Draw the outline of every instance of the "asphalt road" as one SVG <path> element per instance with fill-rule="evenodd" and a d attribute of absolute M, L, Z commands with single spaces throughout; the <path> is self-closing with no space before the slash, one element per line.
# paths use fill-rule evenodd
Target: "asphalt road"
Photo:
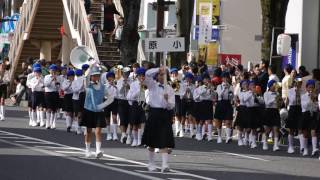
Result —
<path fill-rule="evenodd" d="M 83 136 L 72 133 L 67 133 L 64 128 L 64 121 L 59 121 L 56 130 L 46 130 L 42 128 L 27 127 L 28 121 L 27 112 L 16 108 L 8 108 L 6 121 L 0 122 L 0 180 L 73 180 L 121 179 L 120 180 L 156 179 L 179 180 L 185 179 L 200 180 L 214 180 L 212 179 L 225 180 L 233 179 L 242 180 L 256 179 L 277 180 L 297 180 L 304 179 L 309 180 L 320 179 L 320 159 L 312 157 L 303 157 L 297 153 L 289 156 L 286 152 L 286 146 L 281 146 L 280 152 L 263 151 L 260 144 L 259 149 L 250 149 L 246 147 L 238 147 L 236 143 L 228 144 L 217 144 L 215 142 L 198 142 L 189 138 L 176 138 L 176 149 L 174 149 L 169 161 L 172 172 L 167 173 L 153 172 L 148 172 L 146 168 L 147 160 L 146 149 L 141 147 L 135 148 L 116 142 L 111 142 L 103 141 L 102 148 L 103 146 L 104 155 L 102 159 L 97 160 L 93 158 L 89 159 L 84 158 L 84 149 Z M 157 155 L 157 165 L 161 166 L 161 156 Z"/>

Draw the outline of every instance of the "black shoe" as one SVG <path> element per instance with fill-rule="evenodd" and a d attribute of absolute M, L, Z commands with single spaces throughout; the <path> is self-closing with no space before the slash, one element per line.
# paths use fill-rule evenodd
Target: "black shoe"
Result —
<path fill-rule="evenodd" d="M 49 127 L 45 128 L 48 130 L 51 128 Z"/>
<path fill-rule="evenodd" d="M 176 136 L 179 137 L 180 135 L 180 131 L 176 133 Z"/>
<path fill-rule="evenodd" d="M 202 138 L 203 141 L 207 139 L 207 134 L 204 134 Z"/>
<path fill-rule="evenodd" d="M 226 143 L 229 144 L 232 142 L 232 138 L 231 138 L 227 140 Z"/>
<path fill-rule="evenodd" d="M 121 143 L 125 144 L 126 143 L 127 137 L 124 137 Z"/>
<path fill-rule="evenodd" d="M 197 135 L 192 135 L 192 139 L 194 139 L 196 136 Z"/>
<path fill-rule="evenodd" d="M 71 131 L 71 127 L 68 127 L 67 130 L 68 133 L 72 132 Z"/>
<path fill-rule="evenodd" d="M 40 123 L 37 123 L 37 127 L 40 127 Z"/>

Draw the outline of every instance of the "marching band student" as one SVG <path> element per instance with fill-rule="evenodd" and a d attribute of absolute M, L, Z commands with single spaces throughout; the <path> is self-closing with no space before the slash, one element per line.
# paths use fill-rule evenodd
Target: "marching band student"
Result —
<path fill-rule="evenodd" d="M 175 115 L 175 132 L 177 137 L 183 137 L 184 135 L 183 126 L 185 122 L 185 116 L 182 115 L 182 105 L 181 94 L 180 90 L 181 84 L 178 78 L 178 69 L 176 68 L 171 68 L 170 71 L 170 75 L 171 85 L 175 92 L 175 107 L 174 111 Z"/>
<path fill-rule="evenodd" d="M 273 151 L 277 151 L 279 150 L 278 141 L 279 137 L 280 117 L 278 106 L 279 101 L 283 99 L 281 98 L 280 94 L 276 91 L 276 85 L 277 81 L 275 80 L 270 80 L 267 85 L 268 89 L 268 91 L 264 93 L 265 109 L 265 117 L 263 121 L 263 126 L 264 124 L 265 131 L 263 135 L 263 150 L 268 150 L 267 137 L 269 133 L 273 130 L 272 132 L 274 137 L 274 142 Z"/>
<path fill-rule="evenodd" d="M 218 133 L 218 136 L 217 143 L 222 143 L 221 130 L 222 126 L 222 122 L 225 121 L 226 127 L 226 143 L 230 143 L 232 139 L 232 129 L 231 129 L 233 117 L 233 108 L 231 102 L 232 99 L 233 101 L 233 89 L 231 85 L 230 84 L 230 77 L 229 73 L 224 72 L 223 74 L 222 72 L 222 84 L 218 85 L 216 92 L 217 92 L 218 97 L 218 101 L 216 106 L 214 118 L 216 119 L 216 125 Z"/>
<path fill-rule="evenodd" d="M 44 117 L 44 113 L 42 107 L 43 109 L 44 103 L 44 80 L 42 76 L 42 72 L 40 67 L 37 67 L 33 69 L 33 73 L 35 74 L 35 77 L 32 78 L 29 83 L 32 91 L 32 126 L 37 126 L 38 124 L 38 122 L 40 126 L 43 127 L 45 126 Z M 36 112 L 37 110 L 37 114 Z M 39 122 L 38 121 L 39 118 Z"/>
<path fill-rule="evenodd" d="M 73 122 L 73 114 L 74 116 L 73 109 L 73 103 L 72 99 L 73 95 L 72 83 L 73 83 L 75 76 L 75 72 L 72 70 L 68 70 L 67 73 L 67 79 L 64 80 L 62 84 L 61 88 L 64 92 L 64 109 L 66 117 L 67 132 L 71 132 L 71 130 Z"/>
<path fill-rule="evenodd" d="M 103 111 L 104 108 L 109 105 L 113 102 L 113 96 L 108 96 L 108 95 L 103 82 L 100 81 L 101 72 L 97 66 L 93 64 L 88 70 L 88 78 L 86 84 L 86 93 L 83 113 L 81 118 L 80 125 L 86 127 L 85 140 L 85 144 L 86 148 L 85 155 L 88 159 L 91 155 L 91 151 L 90 150 L 92 134 L 92 128 L 95 128 L 96 148 L 96 158 L 100 158 L 103 156 L 103 152 L 101 150 L 102 135 L 101 134 L 102 128 L 106 127 L 105 115 Z M 107 99 L 105 102 L 104 100 L 106 97 L 107 94 Z"/>
<path fill-rule="evenodd" d="M 62 83 L 67 80 L 67 67 L 68 66 L 64 65 L 60 67 L 59 66 L 57 72 L 60 83 L 60 87 L 58 91 L 59 93 L 58 103 L 57 110 L 57 117 L 59 114 L 59 118 L 62 119 L 62 117 L 66 118 L 66 115 L 67 113 L 65 109 L 66 107 L 64 105 L 64 97 L 65 93 L 63 89 L 61 87 Z"/>
<path fill-rule="evenodd" d="M 7 94 L 7 87 L 10 81 L 10 73 L 9 71 L 10 65 L 7 65 L 5 60 L 1 62 L 0 79 L 0 119 L 2 122 L 5 118 L 5 108 L 4 110 L 5 101 Z"/>
<path fill-rule="evenodd" d="M 303 132 L 304 139 L 303 141 L 304 145 L 304 149 L 303 156 L 307 156 L 308 154 L 308 137 L 309 133 L 311 133 L 312 141 L 312 156 L 313 156 L 318 152 L 317 143 L 317 135 L 316 131 L 319 123 L 317 117 L 318 119 L 318 95 L 315 91 L 315 81 L 313 80 L 308 80 L 306 84 L 306 93 L 304 93 L 301 97 L 302 118 L 301 124 L 301 128 Z"/>
<path fill-rule="evenodd" d="M 74 120 L 76 123 L 76 134 L 82 134 L 82 131 L 80 126 L 79 125 L 81 117 L 83 111 L 85 96 L 85 79 L 83 76 L 83 70 L 77 69 L 75 72 L 76 77 L 73 82 L 72 80 L 72 85 L 71 87 L 73 91 L 73 97 L 72 95 L 73 105 L 72 103 L 74 115 Z"/>
<path fill-rule="evenodd" d="M 244 145 L 243 132 L 244 128 L 247 128 L 248 126 L 248 110 L 246 105 L 245 96 L 248 90 L 248 80 L 243 80 L 241 81 L 240 82 L 240 86 L 241 90 L 236 98 L 237 100 L 236 99 L 237 108 L 236 106 L 237 112 L 235 123 L 236 127 L 237 125 L 238 133 L 238 146 L 242 146 Z"/>
<path fill-rule="evenodd" d="M 117 99 L 113 99 L 115 100 L 107 107 L 106 107 L 104 111 L 106 115 L 107 129 L 107 136 L 106 140 L 108 141 L 112 140 L 116 141 L 118 140 L 117 129 L 118 124 L 117 121 L 118 107 L 118 103 Z M 115 98 L 117 95 L 117 87 L 115 84 L 115 73 L 111 71 L 110 71 L 106 74 L 106 78 L 105 87 L 109 97 L 110 96 L 111 96 Z M 110 118 L 111 114 L 112 112 L 112 124 Z"/>
<path fill-rule="evenodd" d="M 130 89 L 128 93 L 127 98 L 131 101 L 129 102 L 130 106 L 130 123 L 132 127 L 132 131 L 133 141 L 131 145 L 132 146 L 140 146 L 141 144 L 142 133 L 140 127 L 141 129 L 141 124 L 145 122 L 146 119 L 145 114 L 143 107 L 143 106 L 145 102 L 145 90 L 146 90 L 144 86 L 145 74 L 145 69 L 143 68 L 139 68 L 136 70 L 137 80 L 133 82 L 130 86 Z"/>
<path fill-rule="evenodd" d="M 30 84 L 31 80 L 35 77 L 35 72 L 34 74 L 33 69 L 38 68 L 42 69 L 41 68 L 41 65 L 38 63 L 36 63 L 32 65 L 32 72 L 27 75 L 27 79 L 26 83 L 27 87 L 28 103 L 29 120 L 29 126 L 32 126 L 33 122 L 33 116 L 32 111 L 33 113 L 32 106 L 32 91 L 30 86 L 32 85 Z"/>
<path fill-rule="evenodd" d="M 202 131 L 201 138 L 199 138 L 199 132 L 198 135 L 198 140 L 203 140 L 207 137 L 207 141 L 212 141 L 212 129 L 213 109 L 213 88 L 210 83 L 210 78 L 209 74 L 204 74 L 202 78 L 203 80 L 203 85 L 199 87 L 198 86 L 198 91 L 195 92 L 195 97 L 200 99 L 199 109 L 200 113 L 199 115 L 200 125 L 202 125 Z M 207 126 L 208 131 L 207 136 L 205 132 Z"/>
<path fill-rule="evenodd" d="M 55 64 L 53 64 L 49 66 L 49 68 L 50 74 L 45 76 L 44 80 L 45 92 L 45 102 L 47 110 L 46 113 L 46 128 L 49 129 L 55 129 L 56 125 L 57 112 L 58 108 L 59 96 L 60 84 L 61 84 L 59 76 L 57 76 L 57 72 L 58 68 Z"/>
<path fill-rule="evenodd" d="M 263 99 L 257 91 L 255 82 L 254 81 L 250 81 L 249 84 L 249 91 L 246 93 L 245 98 L 247 108 L 248 112 L 248 122 L 246 131 L 249 135 L 249 139 L 250 147 L 252 148 L 256 148 L 257 146 L 256 139 L 257 135 L 257 131 L 256 131 L 259 126 L 260 118 L 262 118 L 260 109 L 260 105 L 264 103 Z"/>
<path fill-rule="evenodd" d="M 148 120 L 147 120 L 142 140 L 142 144 L 148 147 L 149 156 L 149 160 L 148 171 L 155 171 L 156 169 L 154 160 L 155 156 L 155 148 L 159 148 L 162 156 L 162 167 L 161 172 L 166 172 L 170 171 L 168 163 L 168 155 L 175 146 L 173 132 L 171 123 L 172 117 L 171 110 L 173 110 L 175 106 L 175 98 L 174 91 L 171 86 L 167 85 L 165 82 L 167 71 L 164 67 L 159 68 L 155 68 L 151 69 L 146 72 L 146 78 L 144 84 L 148 87 L 150 99 L 149 98 L 150 110 Z M 157 81 L 152 78 L 156 77 Z"/>
<path fill-rule="evenodd" d="M 192 73 L 186 73 L 184 76 L 184 81 L 185 82 L 181 83 L 180 91 L 182 102 L 181 112 L 183 117 L 187 117 L 186 121 L 189 123 L 190 127 L 189 126 L 190 133 L 190 137 L 193 137 L 194 135 L 194 125 L 193 120 L 194 120 L 192 115 L 193 111 L 193 94 L 195 87 L 193 83 L 192 84 L 194 77 Z"/>
<path fill-rule="evenodd" d="M 127 138 L 127 134 L 126 134 L 129 123 L 129 119 L 130 115 L 128 99 L 127 100 L 127 95 L 129 91 L 131 82 L 129 78 L 130 70 L 130 68 L 126 67 L 122 69 L 122 76 L 117 82 L 117 87 L 118 93 L 117 91 L 118 103 L 118 112 L 120 120 L 121 137 L 120 140 L 121 143 L 126 143 Z"/>
<path fill-rule="evenodd" d="M 200 121 L 201 111 L 201 104 L 200 93 L 201 87 L 203 84 L 203 80 L 201 76 L 198 76 L 196 80 L 196 85 L 193 94 L 194 103 L 193 104 L 194 111 L 193 112 L 194 122 L 192 122 L 196 127 L 196 131 L 195 136 L 190 136 L 193 138 L 195 137 L 198 141 L 202 140 L 201 133 L 201 125 Z M 193 131 L 194 130 L 191 130 L 190 134 L 194 134 Z"/>
<path fill-rule="evenodd" d="M 288 103 L 289 109 L 288 116 L 288 120 L 285 127 L 289 128 L 288 143 L 288 148 L 287 152 L 290 154 L 294 153 L 294 148 L 293 144 L 294 140 L 293 141 L 295 131 L 299 129 L 298 133 L 300 144 L 300 151 L 304 150 L 304 145 L 303 141 L 304 141 L 303 137 L 302 130 L 298 127 L 301 120 L 302 113 L 301 104 L 301 99 L 302 89 L 301 91 L 302 79 L 298 78 L 293 81 L 293 87 L 288 90 Z"/>

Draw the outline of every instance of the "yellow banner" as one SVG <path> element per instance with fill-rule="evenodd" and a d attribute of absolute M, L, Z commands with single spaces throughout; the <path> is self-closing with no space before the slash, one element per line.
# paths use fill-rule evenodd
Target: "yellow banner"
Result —
<path fill-rule="evenodd" d="M 207 62 L 206 60 L 207 65 L 213 65 L 213 66 L 217 65 L 218 61 L 218 43 L 212 42 L 214 43 L 209 43 L 207 46 Z"/>
<path fill-rule="evenodd" d="M 200 13 L 199 8 L 200 8 L 199 4 L 202 3 L 212 3 L 213 8 L 213 12 L 212 16 L 220 16 L 220 0 L 197 0 L 196 5 L 196 15 L 199 15 Z"/>

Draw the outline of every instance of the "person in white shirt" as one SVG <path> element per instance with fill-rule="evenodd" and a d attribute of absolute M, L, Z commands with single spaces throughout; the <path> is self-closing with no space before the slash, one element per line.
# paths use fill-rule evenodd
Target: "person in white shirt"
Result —
<path fill-rule="evenodd" d="M 184 135 L 183 126 L 185 122 L 185 116 L 183 116 L 182 111 L 182 105 L 181 92 L 180 90 L 182 82 L 178 79 L 178 69 L 176 68 L 171 68 L 170 71 L 170 83 L 172 87 L 175 91 L 175 107 L 174 111 L 175 117 L 175 135 L 178 137 L 183 137 Z"/>
<path fill-rule="evenodd" d="M 26 92 L 28 99 L 28 104 L 29 120 L 29 126 L 32 126 L 33 119 L 31 118 L 33 118 L 32 111 L 32 91 L 30 86 L 31 84 L 30 85 L 31 80 L 35 77 L 35 72 L 34 74 L 33 69 L 38 68 L 42 69 L 41 68 L 41 65 L 38 63 L 36 63 L 32 65 L 32 72 L 27 75 L 27 82 L 26 80 L 27 92 Z M 44 104 L 45 106 L 45 103 Z"/>
<path fill-rule="evenodd" d="M 5 64 L 5 63 L 1 61 L 0 64 L 0 119 L 2 122 L 5 118 L 5 112 L 4 108 L 5 104 L 5 100 L 7 96 L 7 87 L 10 81 L 10 73 L 8 68 L 10 68 L 10 66 Z"/>
<path fill-rule="evenodd" d="M 246 93 L 245 98 L 246 106 L 248 109 L 248 119 L 249 119 L 246 130 L 246 138 L 249 135 L 249 139 L 245 138 L 247 140 L 249 140 L 249 144 L 252 149 L 257 147 L 256 139 L 257 135 L 257 128 L 261 127 L 260 122 L 263 117 L 262 115 L 261 115 L 263 111 L 261 107 L 264 103 L 262 95 L 256 88 L 256 85 L 254 81 L 250 81 L 249 84 L 249 91 Z M 245 144 L 247 144 L 246 140 Z"/>
<path fill-rule="evenodd" d="M 182 99 L 182 103 L 181 112 L 182 116 L 185 117 L 185 122 L 182 121 L 183 124 L 184 122 L 187 126 L 189 123 L 190 137 L 192 137 L 195 135 L 194 132 L 194 125 L 195 125 L 193 121 L 194 121 L 193 114 L 193 103 L 194 105 L 193 95 L 195 87 L 195 86 L 193 83 L 193 81 L 194 77 L 192 73 L 186 73 L 184 77 L 184 81 L 180 86 L 180 98 Z M 182 132 L 182 125 L 181 124 L 179 128 L 181 133 Z M 180 137 L 184 135 L 180 133 Z M 185 127 L 186 130 L 189 127 Z"/>
<path fill-rule="evenodd" d="M 300 151 L 304 150 L 303 136 L 302 131 L 299 127 L 299 122 L 300 124 L 302 114 L 301 103 L 301 97 L 302 91 L 301 87 L 302 83 L 302 79 L 300 78 L 296 78 L 293 83 L 293 87 L 288 90 L 288 98 L 287 102 L 289 110 L 288 115 L 287 124 L 286 122 L 286 127 L 289 128 L 288 143 L 288 148 L 287 152 L 290 154 L 294 153 L 294 147 L 293 143 L 294 141 L 293 139 L 295 131 L 299 129 L 299 131 Z"/>
<path fill-rule="evenodd" d="M 104 109 L 105 115 L 106 113 L 107 131 L 107 136 L 106 140 L 108 141 L 112 140 L 117 141 L 118 139 L 117 131 L 118 125 L 117 121 L 118 107 L 118 102 L 116 98 L 117 96 L 117 87 L 115 83 L 115 73 L 111 71 L 110 71 L 106 74 L 106 78 L 105 87 L 107 92 L 109 96 L 111 96 L 115 98 L 113 102 L 108 106 Z M 112 121 L 111 123 L 110 116 L 112 117 Z"/>
<path fill-rule="evenodd" d="M 64 91 L 64 100 L 63 98 L 64 105 L 64 109 L 66 117 L 65 116 L 66 120 L 67 132 L 71 132 L 71 128 L 72 128 L 74 114 L 73 109 L 73 100 L 72 102 L 73 93 L 72 84 L 74 80 L 75 76 L 75 72 L 72 70 L 68 70 L 66 76 L 67 74 L 67 79 L 65 79 L 62 83 L 61 89 Z"/>
<path fill-rule="evenodd" d="M 137 80 L 130 84 L 130 89 L 127 95 L 127 99 L 129 100 L 130 108 L 130 123 L 132 127 L 132 132 L 133 140 L 131 146 L 141 146 L 142 134 L 141 124 L 145 123 L 146 119 L 145 115 L 144 106 L 146 102 L 145 97 L 145 92 L 146 88 L 144 84 L 145 76 L 145 71 L 147 71 L 143 68 L 139 68 L 136 70 Z"/>
<path fill-rule="evenodd" d="M 72 83 L 73 97 L 72 95 L 73 104 L 74 120 L 76 123 L 76 134 L 82 134 L 82 131 L 80 126 L 79 125 L 81 117 L 83 111 L 85 96 L 85 79 L 83 76 L 83 70 L 79 69 L 75 71 L 76 78 L 75 79 Z"/>
<path fill-rule="evenodd" d="M 279 149 L 279 144 L 278 146 L 279 140 L 279 134 L 280 120 L 280 116 L 278 104 L 279 98 L 281 98 L 282 99 L 280 94 L 276 91 L 276 83 L 278 83 L 274 80 L 270 80 L 267 85 L 268 87 L 268 91 L 264 93 L 265 109 L 265 115 L 263 119 L 263 124 L 265 128 L 265 131 L 263 137 L 263 150 L 268 150 L 267 138 L 272 129 L 274 131 L 272 131 L 274 138 L 274 142 L 273 151 L 278 151 Z"/>
<path fill-rule="evenodd" d="M 237 127 L 238 131 L 238 146 L 243 146 L 244 144 L 243 134 L 243 130 L 248 127 L 248 110 L 246 105 L 245 96 L 248 91 L 248 87 L 249 81 L 247 80 L 241 80 L 240 83 L 241 90 L 240 91 L 235 98 L 236 98 L 236 108 L 237 112 L 235 122 L 235 126 Z"/>
<path fill-rule="evenodd" d="M 159 68 L 155 68 L 151 69 L 146 72 L 146 78 L 144 84 L 148 87 L 150 99 L 149 100 L 150 110 L 148 118 L 143 135 L 142 141 L 142 145 L 147 145 L 149 154 L 149 158 L 148 171 L 156 171 L 155 160 L 155 148 L 159 148 L 162 156 L 162 166 L 161 171 L 166 172 L 170 171 L 168 163 L 168 155 L 171 151 L 171 150 L 175 145 L 173 131 L 171 123 L 172 123 L 172 115 L 171 111 L 175 108 L 175 98 L 174 91 L 171 86 L 165 83 L 165 78 L 167 78 L 167 69 L 163 67 Z"/>
<path fill-rule="evenodd" d="M 36 127 L 34 126 L 39 126 L 44 127 L 45 124 L 44 119 L 44 113 L 42 107 L 43 109 L 44 103 L 44 82 L 41 72 L 42 74 L 41 68 L 39 67 L 37 67 L 33 69 L 33 72 L 35 76 L 29 81 L 29 84 L 32 91 L 31 100 L 32 98 L 32 109 L 31 126 Z"/>
<path fill-rule="evenodd" d="M 278 83 L 280 81 L 278 77 L 275 73 L 276 73 L 275 70 L 275 68 L 271 66 L 269 67 L 268 68 L 268 72 L 269 78 L 268 82 L 270 82 L 272 80 L 276 81 Z"/>
<path fill-rule="evenodd" d="M 285 77 L 282 79 L 281 84 L 282 93 L 281 93 L 282 95 L 282 99 L 283 97 L 284 102 L 286 102 L 288 97 L 288 91 L 291 86 L 293 81 L 293 77 L 291 75 L 292 67 L 289 63 L 284 69 L 283 72 L 285 73 Z"/>
<path fill-rule="evenodd" d="M 120 121 L 121 136 L 120 141 L 122 143 L 126 143 L 126 142 L 128 135 L 126 134 L 129 123 L 130 111 L 127 95 L 130 89 L 130 84 L 132 83 L 129 78 L 130 70 L 130 68 L 126 67 L 122 69 L 122 74 L 121 78 L 117 81 L 117 87 L 118 107 L 118 113 Z"/>
<path fill-rule="evenodd" d="M 302 118 L 301 124 L 301 128 L 303 132 L 304 139 L 303 144 L 304 142 L 304 147 L 303 156 L 307 156 L 308 154 L 308 137 L 309 133 L 311 133 L 312 141 L 312 156 L 313 156 L 319 151 L 317 145 L 318 141 L 317 140 L 317 128 L 319 123 L 318 118 L 319 107 L 318 106 L 318 95 L 315 91 L 315 80 L 308 80 L 306 83 L 306 91 L 301 97 Z"/>
<path fill-rule="evenodd" d="M 198 119 L 200 122 L 201 127 L 202 125 L 201 131 L 201 135 L 200 132 L 197 132 L 196 137 L 197 140 L 203 140 L 207 138 L 208 141 L 212 141 L 212 129 L 213 109 L 213 99 L 214 91 L 213 87 L 210 83 L 210 78 L 209 74 L 204 74 L 202 77 L 203 81 L 203 85 L 200 86 L 196 89 L 198 90 L 194 92 L 194 98 L 200 100 L 199 109 L 199 115 Z M 208 127 L 208 132 L 206 135 L 206 127 Z"/>
<path fill-rule="evenodd" d="M 216 127 L 218 132 L 218 136 L 217 143 L 222 143 L 222 136 L 221 138 L 222 132 L 221 134 L 222 122 L 224 121 L 226 125 L 226 143 L 230 143 L 232 139 L 232 131 L 231 126 L 232 128 L 233 112 L 233 107 L 231 103 L 232 100 L 233 102 L 233 88 L 230 83 L 231 81 L 229 73 L 224 72 L 222 75 L 222 79 L 223 83 L 219 85 L 218 86 L 216 91 L 218 96 L 218 100 L 215 111 L 214 117 L 216 120 Z"/>
<path fill-rule="evenodd" d="M 47 110 L 46 113 L 46 128 L 49 129 L 55 129 L 56 125 L 57 114 L 59 98 L 59 94 L 60 86 L 61 84 L 60 79 L 57 75 L 57 73 L 58 67 L 54 64 L 53 64 L 49 66 L 50 74 L 45 76 L 44 80 L 45 92 L 45 101 Z"/>

